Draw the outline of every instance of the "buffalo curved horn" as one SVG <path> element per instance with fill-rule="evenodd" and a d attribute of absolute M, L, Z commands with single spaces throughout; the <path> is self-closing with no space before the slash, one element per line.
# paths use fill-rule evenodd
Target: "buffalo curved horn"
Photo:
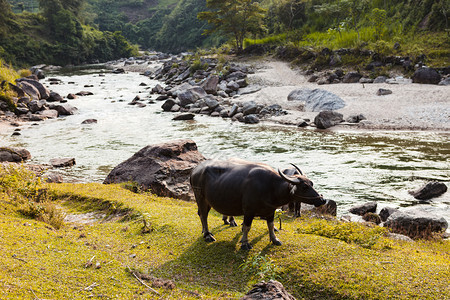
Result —
<path fill-rule="evenodd" d="M 297 185 L 301 182 L 298 178 L 295 178 L 295 180 L 286 176 L 285 174 L 280 171 L 280 169 L 278 169 L 278 172 L 281 177 L 287 181 L 292 184 Z"/>
<path fill-rule="evenodd" d="M 295 169 L 302 175 L 304 175 L 302 171 L 301 172 L 300 168 L 295 165 L 296 164 L 290 163 L 293 167 L 294 166 Z"/>

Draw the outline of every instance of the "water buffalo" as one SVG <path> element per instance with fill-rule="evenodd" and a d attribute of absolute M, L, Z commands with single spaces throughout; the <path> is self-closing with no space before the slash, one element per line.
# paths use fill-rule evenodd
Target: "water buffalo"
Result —
<path fill-rule="evenodd" d="M 254 217 L 260 217 L 266 220 L 268 225 L 270 241 L 276 245 L 281 245 L 274 232 L 274 214 L 276 209 L 291 202 L 302 202 L 318 206 L 322 205 L 326 202 L 313 187 L 313 183 L 305 176 L 296 174 L 292 176 L 286 175 L 279 170 L 277 171 L 265 164 L 234 159 L 226 161 L 207 160 L 199 164 L 191 173 L 190 182 L 193 189 L 198 207 L 198 213 L 201 219 L 203 236 L 206 242 L 216 241 L 214 237 L 208 228 L 207 219 L 211 207 L 225 216 L 244 216 L 243 233 L 241 244 L 241 249 L 252 249 L 248 239 L 248 234 Z"/>

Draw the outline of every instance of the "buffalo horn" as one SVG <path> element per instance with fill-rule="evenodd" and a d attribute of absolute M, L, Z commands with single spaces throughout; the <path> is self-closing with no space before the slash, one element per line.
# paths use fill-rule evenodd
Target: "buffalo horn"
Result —
<path fill-rule="evenodd" d="M 297 178 L 295 178 L 295 180 L 288 177 L 278 169 L 278 172 L 280 176 L 290 183 L 296 185 L 300 183 L 301 181 Z"/>
<path fill-rule="evenodd" d="M 295 169 L 302 175 L 304 175 L 302 171 L 301 172 L 300 168 L 295 165 L 296 164 L 291 163 L 292 167 L 293 165 Z"/>

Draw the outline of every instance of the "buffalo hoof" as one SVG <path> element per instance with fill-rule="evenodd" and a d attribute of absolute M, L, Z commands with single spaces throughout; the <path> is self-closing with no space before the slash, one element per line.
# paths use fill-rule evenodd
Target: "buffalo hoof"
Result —
<path fill-rule="evenodd" d="M 252 247 L 250 243 L 246 242 L 244 243 L 242 243 L 241 248 L 243 250 L 248 250 L 252 249 Z"/>
<path fill-rule="evenodd" d="M 233 221 L 229 222 L 230 227 L 237 227 L 237 222 L 236 224 L 235 220 L 231 220 Z"/>
<path fill-rule="evenodd" d="M 277 246 L 281 246 L 282 245 L 281 241 L 277 240 L 272 241 L 273 244 Z"/>
<path fill-rule="evenodd" d="M 206 234 L 205 233 L 204 238 L 205 242 L 209 243 L 212 242 L 216 241 L 216 240 L 212 234 L 210 233 Z"/>
<path fill-rule="evenodd" d="M 224 225 L 230 225 L 230 222 L 228 220 L 224 219 L 223 222 L 224 220 Z"/>

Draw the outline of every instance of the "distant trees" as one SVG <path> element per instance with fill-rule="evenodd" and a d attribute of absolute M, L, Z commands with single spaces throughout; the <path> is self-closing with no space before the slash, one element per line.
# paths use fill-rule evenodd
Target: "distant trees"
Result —
<path fill-rule="evenodd" d="M 201 12 L 197 15 L 200 20 L 206 20 L 211 27 L 204 32 L 208 34 L 218 31 L 231 38 L 234 39 L 235 45 L 238 52 L 243 49 L 243 42 L 246 35 L 250 33 L 258 34 L 264 29 L 263 22 L 265 10 L 260 6 L 258 2 L 251 0 L 207 0 L 206 4 L 209 11 Z"/>

